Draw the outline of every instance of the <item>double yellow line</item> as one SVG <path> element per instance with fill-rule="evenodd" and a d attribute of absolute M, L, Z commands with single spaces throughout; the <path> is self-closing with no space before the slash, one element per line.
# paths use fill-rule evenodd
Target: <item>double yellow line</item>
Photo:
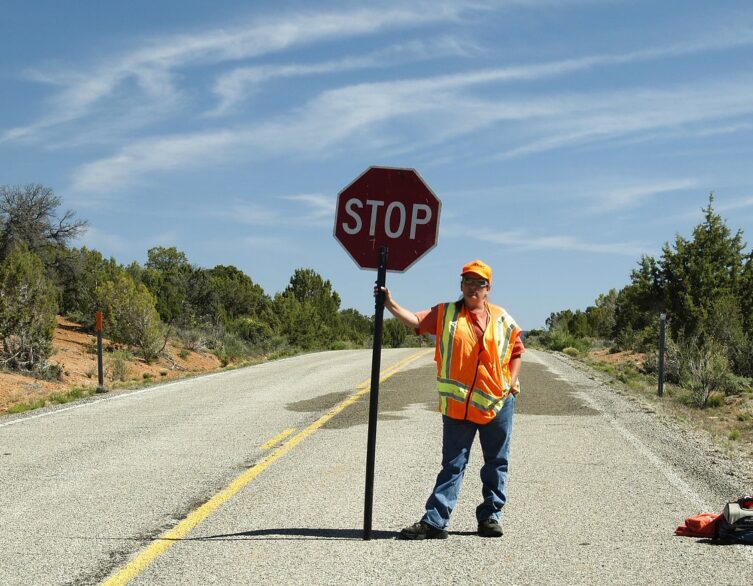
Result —
<path fill-rule="evenodd" d="M 225 488 L 201 506 L 193 511 L 175 526 L 158 537 L 132 560 L 103 583 L 103 586 L 118 586 L 126 584 L 146 569 L 152 562 L 185 536 L 212 513 L 240 491 L 245 486 L 265 470 L 273 463 L 338 414 L 370 391 L 370 378 L 356 386 L 357 392 L 342 401 L 313 423 L 293 436 L 235 479 Z M 423 349 L 394 364 L 381 373 L 380 382 L 385 381 L 407 365 L 432 351 Z M 266 449 L 275 445 L 295 432 L 295 429 L 287 429 L 264 444 L 261 448 Z"/>

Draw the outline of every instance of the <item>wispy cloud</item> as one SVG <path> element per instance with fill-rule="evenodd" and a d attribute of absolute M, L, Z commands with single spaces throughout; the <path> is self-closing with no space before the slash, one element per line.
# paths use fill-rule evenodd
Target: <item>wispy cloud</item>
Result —
<path fill-rule="evenodd" d="M 244 224 L 257 227 L 268 227 L 276 225 L 295 226 L 317 226 L 330 225 L 334 216 L 335 206 L 335 197 L 314 193 L 283 196 L 274 199 L 284 200 L 291 203 L 283 207 L 271 203 L 265 204 L 236 201 L 229 204 L 220 209 L 213 209 L 205 213 L 216 218 L 221 218 L 229 222 Z"/>
<path fill-rule="evenodd" d="M 0 143 L 37 137 L 41 131 L 84 117 L 129 80 L 133 80 L 141 92 L 143 99 L 162 104 L 167 111 L 177 102 L 181 92 L 174 82 L 175 73 L 184 68 L 249 59 L 307 44 L 376 33 L 386 28 L 425 27 L 438 22 L 449 22 L 457 19 L 465 11 L 515 6 L 534 7 L 562 2 L 520 1 L 488 4 L 483 2 L 431 3 L 431 11 L 422 2 L 409 8 L 398 8 L 394 5 L 329 13 L 297 13 L 288 17 L 253 22 L 241 27 L 217 29 L 193 34 L 174 35 L 145 42 L 145 47 L 106 59 L 89 71 L 43 73 L 30 71 L 30 79 L 63 88 L 51 100 L 45 115 L 29 124 L 9 129 L 0 135 Z M 693 40 L 626 53 L 588 56 L 545 63 L 516 66 L 465 74 L 445 76 L 427 82 L 436 90 L 452 86 L 520 80 L 532 80 L 572 73 L 597 67 L 729 48 L 753 43 L 753 30 L 741 26 Z M 220 76 L 214 90 L 221 100 L 213 114 L 223 113 L 242 98 L 249 88 L 271 78 L 318 74 L 375 66 L 389 58 L 415 59 L 428 57 L 432 51 L 438 55 L 466 52 L 467 46 L 451 38 L 432 41 L 417 41 L 384 49 L 365 56 L 321 63 L 239 68 Z M 143 108 L 143 100 L 128 111 L 130 116 Z"/>
<path fill-rule="evenodd" d="M 715 206 L 718 212 L 725 212 L 736 211 L 742 209 L 746 209 L 753 208 L 753 197 L 744 197 L 732 201 L 723 203 Z"/>
<path fill-rule="evenodd" d="M 594 200 L 592 204 L 579 211 L 583 213 L 596 214 L 603 213 L 611 213 L 617 211 L 641 206 L 648 200 L 669 193 L 697 188 L 700 182 L 693 178 L 665 180 L 601 189 L 596 188 L 588 194 Z"/>
<path fill-rule="evenodd" d="M 646 247 L 637 242 L 603 243 L 592 243 L 568 235 L 551 235 L 543 236 L 533 235 L 523 231 L 510 231 L 503 233 L 487 230 L 480 230 L 476 229 L 468 232 L 477 240 L 488 243 L 507 246 L 512 250 L 529 251 L 538 251 L 585 252 L 599 254 L 612 254 L 635 257 L 645 252 Z"/>
<path fill-rule="evenodd" d="M 479 98 L 466 93 L 467 86 L 489 76 L 482 72 L 391 83 L 361 84 L 325 91 L 292 113 L 246 128 L 161 137 L 134 142 L 113 156 L 84 165 L 75 173 L 74 188 L 82 190 L 108 190 L 138 178 L 145 173 L 165 169 L 172 169 L 238 155 L 239 151 L 252 158 L 262 153 L 320 157 L 346 147 L 357 138 L 359 148 L 383 148 L 393 145 L 409 144 L 416 150 L 505 124 L 505 131 L 495 140 L 510 145 L 500 151 L 499 158 L 513 158 L 571 146 L 600 142 L 696 124 L 698 131 L 707 131 L 720 121 L 727 125 L 732 118 L 753 114 L 753 80 L 720 81 L 709 87 L 682 86 L 662 89 L 563 95 L 543 97 L 530 96 L 515 100 L 500 98 Z"/>
<path fill-rule="evenodd" d="M 109 193 L 118 191 L 139 181 L 143 175 L 152 172 L 183 168 L 193 164 L 214 162 L 227 159 L 236 147 L 248 142 L 248 138 L 244 132 L 216 131 L 163 137 L 136 141 L 124 147 L 116 155 L 82 165 L 75 173 L 72 187 L 74 191 Z"/>
<path fill-rule="evenodd" d="M 224 157 L 254 157 L 280 154 L 313 157 L 326 156 L 358 139 L 359 148 L 386 148 L 390 145 L 410 143 L 418 150 L 428 143 L 440 143 L 505 124 L 505 132 L 496 140 L 513 145 L 502 151 L 499 158 L 512 158 L 570 146 L 601 142 L 695 124 L 708 125 L 753 113 L 753 80 L 718 82 L 711 88 L 682 86 L 664 89 L 563 95 L 543 98 L 525 97 L 518 100 L 482 99 L 463 94 L 464 80 L 431 79 L 387 84 L 360 84 L 323 92 L 300 110 L 257 125 L 239 129 L 168 136 L 133 142 L 114 155 L 85 165 L 76 170 L 73 187 L 78 190 L 116 190 L 150 172 L 216 161 Z"/>
<path fill-rule="evenodd" d="M 433 3 L 430 11 L 421 3 L 408 7 L 388 6 L 326 12 L 311 12 L 301 11 L 263 21 L 250 22 L 244 26 L 218 29 L 192 34 L 181 34 L 145 42 L 145 47 L 104 60 L 101 64 L 86 72 L 44 74 L 31 71 L 29 78 L 63 87 L 51 100 L 46 114 L 34 122 L 6 130 L 0 137 L 0 143 L 38 137 L 40 131 L 78 119 L 89 113 L 95 105 L 109 97 L 128 80 L 134 80 L 146 98 L 161 100 L 175 96 L 178 92 L 173 79 L 174 72 L 179 69 L 253 58 L 307 44 L 372 34 L 387 28 L 393 30 L 408 27 L 424 27 L 437 22 L 452 22 L 464 11 L 475 6 L 473 2 Z"/>
<path fill-rule="evenodd" d="M 301 204 L 295 212 L 291 214 L 294 221 L 306 224 L 313 224 L 318 225 L 327 224 L 331 224 L 335 214 L 335 207 L 336 201 L 334 197 L 321 194 L 302 194 L 301 195 L 283 196 L 284 199 Z"/>
<path fill-rule="evenodd" d="M 47 116 L 33 123 L 5 131 L 0 141 L 31 139 L 47 128 L 85 116 L 99 104 L 106 104 L 126 80 L 135 80 L 142 94 L 153 103 L 178 104 L 182 95 L 176 81 L 184 68 L 231 63 L 234 69 L 220 74 L 212 91 L 220 100 L 202 130 L 135 139 L 112 154 L 80 166 L 74 173 L 72 189 L 83 192 L 116 191 L 151 173 L 208 164 L 225 157 L 252 159 L 262 156 L 328 157 L 349 148 L 374 149 L 391 154 L 428 153 L 428 159 L 481 156 L 506 160 L 564 148 L 623 140 L 640 142 L 675 132 L 696 136 L 745 131 L 751 124 L 738 118 L 753 113 L 753 82 L 749 79 L 721 80 L 712 85 L 673 86 L 661 89 L 625 88 L 617 92 L 596 91 L 551 95 L 516 90 L 514 99 L 502 84 L 539 80 L 602 67 L 724 49 L 753 43 L 753 32 L 742 25 L 720 34 L 629 52 L 586 56 L 539 63 L 458 72 L 430 77 L 354 84 L 325 89 L 317 95 L 240 126 L 221 128 L 210 126 L 258 87 L 271 79 L 318 75 L 377 67 L 383 54 L 406 60 L 428 58 L 434 49 L 462 53 L 467 47 L 454 45 L 454 37 L 389 46 L 360 56 L 320 62 L 234 67 L 237 62 L 298 47 L 402 28 L 416 29 L 459 20 L 465 12 L 512 6 L 539 7 L 562 2 L 512 0 L 507 2 L 419 3 L 403 9 L 394 4 L 334 12 L 303 13 L 251 23 L 245 26 L 157 39 L 145 47 L 107 61 L 103 66 L 85 74 L 46 76 L 46 81 L 63 87 Z M 472 136 L 476 146 L 434 156 L 435 147 Z M 607 201 L 618 202 L 621 194 L 613 194 Z"/>
<path fill-rule="evenodd" d="M 466 56 L 470 53 L 476 53 L 480 50 L 467 41 L 451 37 L 428 40 L 415 40 L 391 46 L 363 55 L 328 61 L 303 64 L 299 63 L 279 65 L 262 65 L 238 68 L 220 76 L 212 90 L 219 99 L 219 104 L 206 115 L 212 117 L 224 115 L 240 102 L 259 90 L 264 83 L 277 79 L 340 73 L 357 70 L 390 68 L 401 64 L 430 59 L 437 59 L 450 56 Z"/>
<path fill-rule="evenodd" d="M 268 226 L 273 224 L 279 222 L 282 218 L 279 212 L 269 207 L 251 203 L 234 203 L 219 210 L 214 210 L 210 212 L 212 216 L 221 218 L 238 223 L 248 224 L 254 226 Z"/>
<path fill-rule="evenodd" d="M 753 81 L 749 79 L 728 81 L 717 80 L 711 87 L 682 86 L 657 90 L 627 90 L 603 94 L 561 96 L 559 112 L 552 116 L 541 117 L 531 128 L 532 133 L 541 136 L 503 151 L 496 158 L 509 159 L 559 149 L 565 147 L 613 140 L 618 138 L 631 137 L 636 141 L 649 140 L 656 131 L 677 129 L 684 126 L 715 121 L 724 121 L 753 113 L 753 103 L 749 98 L 753 89 Z M 688 135 L 708 133 L 714 129 L 702 124 L 686 131 Z"/>

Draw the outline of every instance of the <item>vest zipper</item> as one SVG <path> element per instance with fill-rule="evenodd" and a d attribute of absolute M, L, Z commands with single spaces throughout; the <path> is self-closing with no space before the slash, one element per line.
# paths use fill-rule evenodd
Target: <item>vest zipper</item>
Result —
<path fill-rule="evenodd" d="M 470 401 L 478 374 L 480 363 L 481 354 L 484 352 L 484 346 L 485 334 L 491 320 L 491 312 L 487 309 L 488 315 L 486 324 L 481 340 L 476 339 L 479 345 L 479 349 L 477 357 L 477 362 L 473 379 L 466 399 L 464 420 L 468 420 L 468 413 Z M 475 330 L 469 320 L 473 318 L 467 318 L 466 322 L 470 329 L 473 336 L 477 336 Z"/>
<path fill-rule="evenodd" d="M 479 352 L 477 358 L 477 362 L 474 377 L 469 390 L 466 400 L 464 420 L 468 420 L 468 413 L 470 400 L 475 386 L 475 381 L 477 378 L 480 362 L 481 353 L 483 352 L 483 346 L 480 346 Z"/>

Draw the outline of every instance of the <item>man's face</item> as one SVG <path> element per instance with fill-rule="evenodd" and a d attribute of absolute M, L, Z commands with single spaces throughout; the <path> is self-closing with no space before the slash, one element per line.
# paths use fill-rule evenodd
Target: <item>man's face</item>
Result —
<path fill-rule="evenodd" d="M 473 273 L 466 273 L 461 278 L 461 289 L 466 306 L 470 309 L 477 309 L 484 306 L 490 290 L 490 284 L 482 277 Z"/>

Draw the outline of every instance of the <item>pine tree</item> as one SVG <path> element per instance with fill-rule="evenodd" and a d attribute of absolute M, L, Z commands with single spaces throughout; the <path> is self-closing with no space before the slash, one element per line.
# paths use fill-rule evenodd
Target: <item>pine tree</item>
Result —
<path fill-rule="evenodd" d="M 714 308 L 722 298 L 738 299 L 743 268 L 743 251 L 745 244 L 742 239 L 742 231 L 732 234 L 722 217 L 715 213 L 713 206 L 714 198 L 710 193 L 708 206 L 704 210 L 704 222 L 693 229 L 693 239 L 687 240 L 678 235 L 673 249 L 665 245 L 661 262 L 661 274 L 663 301 L 673 322 L 673 330 L 688 337 L 716 328 L 710 321 L 715 314 Z"/>
<path fill-rule="evenodd" d="M 0 352 L 3 363 L 9 367 L 31 370 L 42 367 L 51 353 L 57 307 L 55 289 L 46 277 L 42 261 L 23 242 L 14 246 L 0 264 L 0 337 L 2 341 Z"/>

